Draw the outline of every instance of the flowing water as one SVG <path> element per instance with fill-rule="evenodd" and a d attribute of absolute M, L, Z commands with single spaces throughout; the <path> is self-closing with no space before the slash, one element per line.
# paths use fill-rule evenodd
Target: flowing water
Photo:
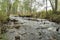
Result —
<path fill-rule="evenodd" d="M 13 18 L 17 20 L 18 20 L 18 25 L 19 23 L 20 27 L 19 29 L 14 28 L 10 29 L 8 29 L 7 36 L 8 40 L 15 40 L 15 36 L 20 36 L 20 40 L 60 40 L 60 29 L 59 31 L 55 30 L 59 27 L 59 25 L 53 22 L 51 22 L 45 19 L 40 19 L 36 18 L 38 19 L 34 18 L 22 17 L 14 17 L 10 18 L 13 19 Z M 15 26 L 16 26 L 16 25 L 15 24 Z"/>

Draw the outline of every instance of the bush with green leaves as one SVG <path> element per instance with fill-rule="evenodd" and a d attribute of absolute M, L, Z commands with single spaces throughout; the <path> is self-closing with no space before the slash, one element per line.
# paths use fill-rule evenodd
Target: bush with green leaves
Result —
<path fill-rule="evenodd" d="M 0 22 L 5 22 L 7 19 L 8 18 L 7 13 L 1 12 L 0 10 Z"/>
<path fill-rule="evenodd" d="M 45 15 L 47 15 L 45 11 L 41 11 L 43 12 L 40 12 L 40 17 L 38 18 L 44 19 L 48 16 Z"/>
<path fill-rule="evenodd" d="M 52 16 L 52 21 L 58 23 L 60 23 L 60 13 L 59 15 L 55 14 Z"/>
<path fill-rule="evenodd" d="M 49 10 L 47 13 L 44 11 L 43 10 L 40 14 L 40 18 L 45 19 L 47 19 L 54 22 L 59 23 L 60 23 L 60 11 L 57 11 L 55 14 L 53 11 Z"/>

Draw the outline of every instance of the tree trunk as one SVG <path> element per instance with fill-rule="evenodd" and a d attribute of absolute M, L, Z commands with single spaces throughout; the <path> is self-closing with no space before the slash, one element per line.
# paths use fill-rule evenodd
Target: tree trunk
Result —
<path fill-rule="evenodd" d="M 58 7 L 57 3 L 58 5 L 58 0 L 55 0 L 55 13 L 57 10 L 57 5 Z"/>
<path fill-rule="evenodd" d="M 57 12 L 58 0 L 55 0 L 55 5 L 54 7 L 51 1 L 52 0 L 49 0 L 52 7 L 53 12 L 56 13 Z"/>
<path fill-rule="evenodd" d="M 49 0 L 53 11 L 54 11 L 54 7 L 51 1 L 52 0 Z"/>

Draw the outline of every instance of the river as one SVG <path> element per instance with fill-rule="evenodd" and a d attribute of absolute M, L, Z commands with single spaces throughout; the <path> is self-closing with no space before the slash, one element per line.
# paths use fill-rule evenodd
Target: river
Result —
<path fill-rule="evenodd" d="M 58 23 L 51 22 L 45 19 L 40 19 L 36 18 L 38 19 L 34 18 L 22 17 L 13 17 L 10 19 L 14 19 L 13 18 L 17 20 L 18 20 L 18 24 L 20 25 L 19 29 L 14 28 L 10 29 L 9 28 L 7 33 L 6 34 L 8 35 L 6 35 L 8 39 L 9 40 L 15 40 L 15 36 L 18 36 L 16 35 L 20 36 L 20 40 L 60 40 L 60 30 L 58 31 L 57 32 L 57 28 L 60 27 L 60 25 L 56 24 Z M 15 24 L 14 26 L 16 26 Z"/>

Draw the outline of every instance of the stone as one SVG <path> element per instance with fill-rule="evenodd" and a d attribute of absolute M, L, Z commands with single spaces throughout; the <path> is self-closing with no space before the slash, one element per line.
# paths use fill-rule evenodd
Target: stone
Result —
<path fill-rule="evenodd" d="M 59 31 L 59 27 L 55 30 L 58 31 Z"/>
<path fill-rule="evenodd" d="M 18 29 L 21 27 L 20 24 L 18 24 L 14 25 L 15 28 Z"/>
<path fill-rule="evenodd" d="M 15 40 L 20 40 L 20 36 L 15 36 Z"/>

